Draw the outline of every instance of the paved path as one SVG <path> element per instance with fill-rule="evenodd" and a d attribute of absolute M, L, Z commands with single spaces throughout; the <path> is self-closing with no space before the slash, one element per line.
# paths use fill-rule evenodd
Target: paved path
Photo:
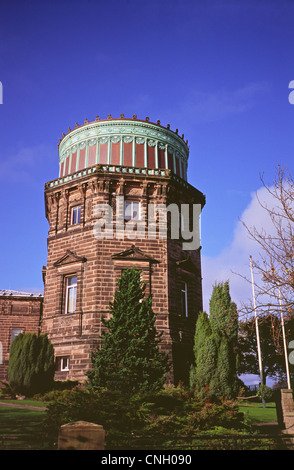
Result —
<path fill-rule="evenodd" d="M 47 409 L 46 407 L 32 406 L 24 404 L 20 404 L 4 402 L 0 402 L 0 406 L 4 406 L 9 407 L 26 409 L 40 411 L 46 411 Z"/>

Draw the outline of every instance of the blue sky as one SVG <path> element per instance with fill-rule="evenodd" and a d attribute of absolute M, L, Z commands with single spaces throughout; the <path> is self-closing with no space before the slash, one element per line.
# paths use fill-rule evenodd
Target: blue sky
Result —
<path fill-rule="evenodd" d="M 226 280 L 242 248 L 242 270 L 246 265 L 249 254 L 244 238 L 239 238 L 238 220 L 245 213 L 249 222 L 256 220 L 257 213 L 254 204 L 254 194 L 261 186 L 259 174 L 264 171 L 266 181 L 271 184 L 277 163 L 291 168 L 294 148 L 294 106 L 289 103 L 289 81 L 294 80 L 293 35 L 294 2 L 290 0 L 193 0 L 176 0 L 42 1 L 2 1 L 0 5 L 0 77 L 3 87 L 3 102 L 0 106 L 0 195 L 2 219 L 0 234 L 0 288 L 37 291 L 43 289 L 41 271 L 46 262 L 46 241 L 48 229 L 44 208 L 44 183 L 58 177 L 58 138 L 77 122 L 81 125 L 86 117 L 91 122 L 98 114 L 101 119 L 111 115 L 118 118 L 121 113 L 130 118 L 136 113 L 139 119 L 161 120 L 162 125 L 169 123 L 189 140 L 190 152 L 188 181 L 207 195 L 207 203 L 202 216 L 203 275 L 206 303 L 214 281 Z M 237 303 L 242 295 L 242 286 L 232 279 L 233 298 Z"/>

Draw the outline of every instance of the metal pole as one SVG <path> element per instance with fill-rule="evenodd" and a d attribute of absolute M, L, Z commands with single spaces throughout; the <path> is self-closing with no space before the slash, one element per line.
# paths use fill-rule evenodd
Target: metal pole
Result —
<path fill-rule="evenodd" d="M 260 381 L 262 385 L 264 384 L 263 379 L 262 357 L 261 355 L 260 340 L 259 331 L 257 313 L 256 307 L 255 292 L 254 285 L 253 272 L 252 261 L 252 257 L 250 256 L 251 277 L 252 283 L 252 289 L 254 306 L 255 318 L 256 334 L 257 342 L 258 358 L 260 377 Z M 264 407 L 266 405 L 265 404 L 264 400 L 262 400 L 263 404 Z"/>
<path fill-rule="evenodd" d="M 285 332 L 284 321 L 282 305 L 281 297 L 281 293 L 280 288 L 278 283 L 279 300 L 281 313 L 281 322 L 283 338 L 284 349 L 285 359 L 286 371 L 287 379 L 288 389 L 291 389 L 291 383 L 290 379 L 289 366 L 287 348 L 286 337 Z"/>

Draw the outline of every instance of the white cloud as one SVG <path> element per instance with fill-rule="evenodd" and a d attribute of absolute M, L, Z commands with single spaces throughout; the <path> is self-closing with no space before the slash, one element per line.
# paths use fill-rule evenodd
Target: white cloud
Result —
<path fill-rule="evenodd" d="M 239 307 L 241 303 L 252 299 L 252 285 L 245 280 L 240 276 L 245 276 L 250 279 L 250 255 L 257 260 L 260 250 L 259 244 L 251 239 L 246 229 L 241 222 L 242 220 L 249 229 L 255 227 L 259 230 L 264 229 L 267 233 L 271 233 L 273 229 L 272 223 L 266 210 L 262 208 L 259 202 L 267 203 L 271 208 L 273 203 L 272 197 L 263 186 L 256 193 L 252 194 L 251 201 L 241 216 L 239 221 L 236 226 L 233 239 L 231 245 L 223 249 L 217 256 L 213 257 L 202 255 L 203 298 L 204 310 L 209 311 L 209 300 L 211 296 L 213 285 L 217 282 L 224 282 L 228 280 L 230 285 L 230 292 L 232 299 Z"/>

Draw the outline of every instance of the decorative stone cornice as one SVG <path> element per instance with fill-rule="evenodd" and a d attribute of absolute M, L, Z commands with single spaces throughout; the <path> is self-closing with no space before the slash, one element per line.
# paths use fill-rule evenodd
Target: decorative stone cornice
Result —
<path fill-rule="evenodd" d="M 146 142 L 148 146 L 155 146 L 157 142 L 161 149 L 167 147 L 172 151 L 177 152 L 186 160 L 188 159 L 189 149 L 186 142 L 177 133 L 172 131 L 168 128 L 146 121 L 126 119 L 111 119 L 87 123 L 68 132 L 59 143 L 59 154 L 60 162 L 64 160 L 69 154 L 83 148 L 87 145 L 94 145 L 98 140 L 102 143 L 106 143 L 110 140 L 113 144 L 122 140 L 127 143 L 132 142 L 135 137 L 136 143 L 143 144 Z"/>

